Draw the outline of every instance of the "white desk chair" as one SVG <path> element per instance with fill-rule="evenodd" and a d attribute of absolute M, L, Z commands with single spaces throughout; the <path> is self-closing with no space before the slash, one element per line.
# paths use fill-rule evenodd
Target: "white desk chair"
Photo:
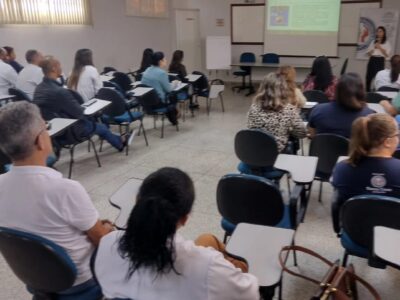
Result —
<path fill-rule="evenodd" d="M 212 81 L 210 86 L 209 95 L 207 99 L 207 104 L 206 102 L 207 108 L 207 114 L 209 115 L 211 108 L 212 99 L 213 100 L 219 98 L 221 103 L 222 111 L 223 112 L 225 111 L 224 106 L 223 98 L 223 94 L 225 87 L 223 81 L 217 79 L 217 80 Z M 212 83 L 215 82 L 215 84 Z"/>

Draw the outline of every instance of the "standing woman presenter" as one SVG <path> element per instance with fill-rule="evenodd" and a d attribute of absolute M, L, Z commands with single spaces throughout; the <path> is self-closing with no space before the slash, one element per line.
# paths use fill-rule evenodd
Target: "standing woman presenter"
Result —
<path fill-rule="evenodd" d="M 390 44 L 387 40 L 386 31 L 385 27 L 379 26 L 376 32 L 376 37 L 369 47 L 367 53 L 370 58 L 369 59 L 367 67 L 366 80 L 366 88 L 368 92 L 371 90 L 371 83 L 373 79 L 377 73 L 385 68 L 385 59 L 389 58 L 391 54 L 391 48 Z"/>

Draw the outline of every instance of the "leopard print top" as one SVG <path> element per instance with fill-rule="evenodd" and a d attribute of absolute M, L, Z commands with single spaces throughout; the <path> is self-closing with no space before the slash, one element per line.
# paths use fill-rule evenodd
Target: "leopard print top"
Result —
<path fill-rule="evenodd" d="M 297 109 L 294 105 L 288 104 L 280 111 L 267 111 L 261 108 L 260 104 L 252 104 L 248 113 L 248 122 L 247 124 L 249 129 L 261 129 L 274 136 L 278 145 L 278 151 L 282 152 L 286 146 L 290 135 L 300 138 L 304 138 L 306 135 L 306 129 Z"/>

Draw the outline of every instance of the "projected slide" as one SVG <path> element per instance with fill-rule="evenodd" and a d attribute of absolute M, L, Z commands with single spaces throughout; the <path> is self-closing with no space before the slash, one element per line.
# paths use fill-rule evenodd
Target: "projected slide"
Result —
<path fill-rule="evenodd" d="M 326 55 L 333 56 L 337 55 L 337 45 L 339 25 L 341 0 L 266 0 L 265 41 L 265 47 L 266 52 L 274 52 L 283 55 L 299 55 L 303 56 Z"/>
<path fill-rule="evenodd" d="M 314 31 L 337 32 L 339 24 L 340 5 L 340 1 L 332 0 L 310 0 L 306 1 L 296 0 L 269 0 L 268 3 L 269 7 L 268 12 L 268 29 L 271 30 L 307 31 Z"/>

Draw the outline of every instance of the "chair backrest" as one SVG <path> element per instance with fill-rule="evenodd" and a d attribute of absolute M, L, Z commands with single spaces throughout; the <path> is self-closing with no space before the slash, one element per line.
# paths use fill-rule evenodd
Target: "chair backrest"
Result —
<path fill-rule="evenodd" d="M 111 79 L 111 81 L 117 83 L 120 88 L 125 92 L 130 90 L 131 88 L 131 84 L 132 82 L 128 75 L 122 72 L 118 72 L 118 71 L 113 73 L 113 79 Z"/>
<path fill-rule="evenodd" d="M 96 98 L 104 100 L 110 101 L 113 103 L 112 104 L 105 108 L 103 113 L 109 116 L 110 117 L 114 117 L 119 116 L 123 114 L 127 111 L 127 105 L 124 99 L 121 95 L 120 93 L 115 90 L 108 88 L 101 88 L 98 92 L 96 96 Z"/>
<path fill-rule="evenodd" d="M 137 97 L 137 99 L 139 103 L 142 107 L 145 113 L 150 114 L 151 114 L 155 106 L 159 105 L 161 101 L 161 100 L 155 89 L 152 89 L 152 90 L 143 95 L 144 96 Z M 140 84 L 136 87 L 150 87 L 144 84 Z"/>
<path fill-rule="evenodd" d="M 35 291 L 45 293 L 55 293 L 60 292 L 72 287 L 77 275 L 77 270 L 75 265 L 64 249 L 51 241 L 33 234 L 9 228 L 0 227 L 0 251 L 11 268 L 17 277 L 29 287 Z"/>
<path fill-rule="evenodd" d="M 201 75 L 201 76 L 197 81 L 193 83 L 193 87 L 194 93 L 198 93 L 200 92 L 207 91 L 209 88 L 209 84 L 207 76 L 203 73 L 199 71 L 194 71 L 191 73 L 197 75 Z"/>
<path fill-rule="evenodd" d="M 341 70 L 340 75 L 342 75 L 346 72 L 348 64 L 348 60 L 349 60 L 347 57 L 343 63 Z"/>
<path fill-rule="evenodd" d="M 7 170 L 5 166 L 12 163 L 11 162 L 11 161 L 8 156 L 6 156 L 1 150 L 0 152 L 0 174 L 6 173 L 7 171 Z"/>
<path fill-rule="evenodd" d="M 378 91 L 389 92 L 399 92 L 400 89 L 395 87 L 387 86 L 380 86 L 382 87 L 378 88 Z"/>
<path fill-rule="evenodd" d="M 349 147 L 349 140 L 342 136 L 337 135 L 333 134 L 318 134 L 312 138 L 310 145 L 309 156 L 318 156 L 318 162 L 316 171 L 316 175 L 324 179 L 324 180 L 328 180 L 339 157 L 340 156 L 347 156 Z"/>
<path fill-rule="evenodd" d="M 262 63 L 280 64 L 280 59 L 278 54 L 274 53 L 268 53 L 261 55 L 262 57 Z"/>
<path fill-rule="evenodd" d="M 258 129 L 246 129 L 238 132 L 235 137 L 234 145 L 235 149 L 235 153 L 239 160 L 251 167 L 259 168 L 266 167 L 272 167 L 275 162 L 277 157 L 279 153 L 277 144 L 275 138 L 270 134 Z"/>
<path fill-rule="evenodd" d="M 224 81 L 220 79 L 215 79 L 211 81 L 210 86 L 209 98 L 211 99 L 215 99 L 216 98 L 223 92 L 225 88 Z"/>
<path fill-rule="evenodd" d="M 384 96 L 378 93 L 372 92 L 368 92 L 366 95 L 366 99 L 367 103 L 379 103 L 381 101 L 386 99 L 387 101 L 387 97 Z"/>
<path fill-rule="evenodd" d="M 329 98 L 328 97 L 324 92 L 317 90 L 307 90 L 309 91 L 304 91 L 303 93 L 307 100 L 307 101 L 312 102 L 323 103 L 327 103 L 329 102 Z"/>
<path fill-rule="evenodd" d="M 12 100 L 15 101 L 27 101 L 31 102 L 32 100 L 26 93 L 19 89 L 15 88 L 9 88 L 8 92 L 9 92 L 10 95 L 14 95 L 16 97 Z"/>
<path fill-rule="evenodd" d="M 223 218 L 235 225 L 242 222 L 259 225 L 274 226 L 280 222 L 284 214 L 284 205 L 281 193 L 274 183 L 265 178 L 251 175 L 239 174 L 229 174 L 222 177 L 219 182 L 217 188 L 217 203 L 218 209 Z"/>
<path fill-rule="evenodd" d="M 369 249 L 372 254 L 373 240 L 373 228 L 376 226 L 383 226 L 395 229 L 400 229 L 400 223 L 399 219 L 400 211 L 400 199 L 385 196 L 375 195 L 361 195 L 352 198 L 345 202 L 341 209 L 340 215 L 341 225 L 343 229 L 356 244 Z"/>
<path fill-rule="evenodd" d="M 240 57 L 239 61 L 242 63 L 255 63 L 256 61 L 256 57 L 254 53 L 250 52 L 245 52 L 241 54 Z M 251 67 L 248 67 L 244 66 L 239 68 L 249 73 L 251 72 Z"/>
<path fill-rule="evenodd" d="M 107 66 L 105 68 L 104 66 L 102 73 L 101 71 L 101 75 L 107 74 L 107 73 L 111 72 L 115 72 L 118 70 L 113 67 Z"/>

